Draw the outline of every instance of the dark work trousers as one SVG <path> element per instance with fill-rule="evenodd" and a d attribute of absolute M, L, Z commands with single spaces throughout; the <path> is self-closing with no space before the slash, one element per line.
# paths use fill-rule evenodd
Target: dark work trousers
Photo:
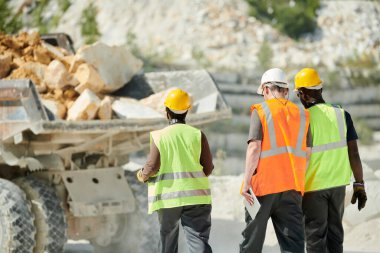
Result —
<path fill-rule="evenodd" d="M 343 245 L 344 233 L 342 223 L 342 219 L 344 211 L 345 186 L 323 190 L 305 193 L 303 199 L 303 209 L 305 220 L 306 247 L 308 253 L 343 253 Z"/>
<path fill-rule="evenodd" d="M 160 253 L 178 253 L 179 221 L 180 219 L 184 231 L 187 243 L 189 249 L 189 253 L 212 253 L 212 250 L 208 242 L 211 228 L 211 205 L 193 205 L 187 206 L 161 209 L 157 211 L 160 225 L 160 234 L 161 238 L 160 249 Z"/>
<path fill-rule="evenodd" d="M 246 209 L 245 218 L 247 226 L 242 233 L 243 237 L 243 241 L 240 245 L 240 253 L 258 253 L 262 252 L 267 226 L 268 219 L 271 218 L 282 253 L 304 253 L 304 234 L 303 225 L 302 202 L 302 197 L 300 193 L 292 190 L 284 192 L 257 197 L 261 205 L 259 210 L 254 220 L 252 220 Z"/>

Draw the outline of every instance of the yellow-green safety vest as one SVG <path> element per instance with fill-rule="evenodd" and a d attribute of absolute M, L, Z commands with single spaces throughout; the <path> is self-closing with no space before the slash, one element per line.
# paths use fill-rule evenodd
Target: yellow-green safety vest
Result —
<path fill-rule="evenodd" d="M 333 106 L 329 104 L 318 104 L 308 109 L 310 117 L 310 130 L 312 135 L 313 143 L 312 152 L 306 174 L 306 178 L 305 191 L 316 191 L 345 185 L 349 184 L 352 173 L 349 160 L 346 136 L 347 134 L 344 110 L 336 106 Z"/>
<path fill-rule="evenodd" d="M 200 164 L 201 146 L 201 131 L 195 128 L 185 124 L 173 124 L 161 130 L 151 132 L 151 141 L 154 141 L 160 153 L 160 168 L 157 174 L 149 179 L 148 186 L 148 212 L 151 213 L 162 208 L 168 208 L 191 205 L 204 204 L 211 204 L 211 196 L 209 180 L 204 173 L 202 165 Z"/>

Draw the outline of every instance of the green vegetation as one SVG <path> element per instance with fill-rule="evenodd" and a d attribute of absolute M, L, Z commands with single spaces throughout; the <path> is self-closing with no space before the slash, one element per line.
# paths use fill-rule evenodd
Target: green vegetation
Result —
<path fill-rule="evenodd" d="M 364 87 L 374 85 L 380 85 L 380 72 L 374 55 L 367 53 L 361 54 L 363 55 L 355 54 L 354 56 L 344 60 L 337 65 L 343 69 L 346 69 L 347 78 L 349 78 L 350 84 L 354 87 Z"/>
<path fill-rule="evenodd" d="M 11 1 L 4 0 L 0 0 L 0 31 L 7 33 L 14 34 L 21 30 L 23 26 L 30 28 L 37 28 L 41 34 L 47 33 L 58 25 L 61 17 L 69 7 L 71 3 L 70 0 L 58 0 L 59 10 L 51 17 L 47 17 L 43 15 L 45 14 L 50 1 L 51 0 L 37 0 L 34 4 L 21 6 L 21 8 L 18 13 L 14 14 L 7 4 Z M 27 13 L 22 10 L 23 8 L 28 8 Z"/>
<path fill-rule="evenodd" d="M 261 46 L 257 54 L 257 57 L 260 65 L 263 70 L 269 69 L 272 65 L 273 51 L 269 43 L 265 41 L 264 41 Z"/>
<path fill-rule="evenodd" d="M 132 54 L 140 59 L 144 62 L 144 68 L 145 72 L 151 72 L 163 68 L 168 69 L 172 69 L 173 65 L 174 57 L 171 50 L 168 49 L 161 53 L 158 53 L 155 46 L 153 45 L 149 47 L 151 49 L 145 50 L 143 53 L 140 49 L 137 44 L 137 37 L 135 33 L 129 31 L 126 36 L 126 43 L 128 47 Z"/>
<path fill-rule="evenodd" d="M 0 0 L 0 32 L 8 33 L 13 34 L 17 33 L 22 27 L 22 24 L 20 15 L 17 15 L 12 12 L 8 5 L 9 0 Z"/>
<path fill-rule="evenodd" d="M 58 4 L 61 12 L 64 13 L 65 13 L 68 8 L 69 8 L 71 4 L 70 0 L 58 0 Z"/>
<path fill-rule="evenodd" d="M 299 39 L 303 35 L 307 33 L 313 33 L 317 27 L 316 18 L 316 12 L 320 5 L 320 0 L 246 0 L 250 6 L 250 14 L 261 21 L 272 25 L 280 31 L 295 39 Z"/>
<path fill-rule="evenodd" d="M 98 25 L 96 19 L 97 14 L 97 10 L 93 3 L 91 3 L 87 8 L 83 10 L 81 18 L 81 33 L 85 40 L 86 45 L 87 44 L 91 44 L 95 42 L 99 37 L 100 33 L 98 29 Z"/>
<path fill-rule="evenodd" d="M 206 56 L 203 51 L 203 50 L 197 47 L 194 47 L 192 50 L 192 57 L 196 62 L 199 65 L 204 68 L 207 68 L 211 66 L 211 63 L 209 59 L 208 60 Z"/>

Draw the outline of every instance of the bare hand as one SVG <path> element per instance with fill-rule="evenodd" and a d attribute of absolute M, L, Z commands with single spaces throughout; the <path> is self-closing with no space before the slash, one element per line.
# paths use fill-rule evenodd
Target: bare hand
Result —
<path fill-rule="evenodd" d="M 249 187 L 251 186 L 244 184 L 243 188 L 242 189 L 242 193 L 241 193 L 247 201 L 251 206 L 254 204 L 254 200 L 253 196 L 249 193 Z"/>

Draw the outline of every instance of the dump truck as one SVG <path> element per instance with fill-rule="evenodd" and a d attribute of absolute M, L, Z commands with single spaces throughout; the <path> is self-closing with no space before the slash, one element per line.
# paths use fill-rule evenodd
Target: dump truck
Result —
<path fill-rule="evenodd" d="M 147 186 L 136 181 L 135 173 L 139 167 L 130 161 L 130 155 L 148 147 L 150 142 L 149 132 L 167 126 L 168 122 L 164 116 L 154 117 L 137 116 L 123 119 L 76 121 L 57 120 L 49 116 L 49 112 L 44 106 L 34 83 L 30 80 L 0 80 L 0 253 L 61 253 L 68 239 L 77 240 L 83 239 L 91 242 L 96 253 L 114 252 L 152 253 L 157 252 L 159 233 L 156 215 L 147 215 Z M 193 106 L 187 118 L 187 123 L 194 126 L 201 127 L 218 120 L 230 118 L 231 112 L 211 75 L 204 70 L 182 71 L 140 73 L 113 95 L 141 99 L 160 92 L 173 86 L 181 88 L 192 94 Z"/>

